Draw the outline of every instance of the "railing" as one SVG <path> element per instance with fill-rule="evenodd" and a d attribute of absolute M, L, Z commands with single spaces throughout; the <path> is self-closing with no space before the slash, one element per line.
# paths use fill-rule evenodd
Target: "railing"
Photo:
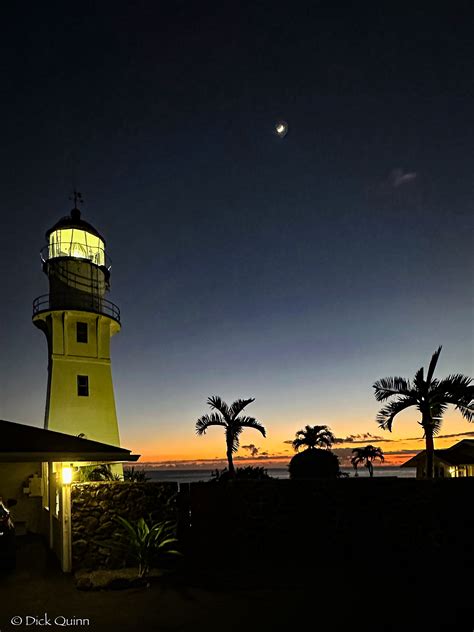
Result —
<path fill-rule="evenodd" d="M 73 310 L 86 311 L 105 315 L 120 323 L 120 310 L 117 305 L 106 299 L 94 294 L 80 293 L 71 293 L 65 294 L 48 294 L 37 297 L 33 302 L 33 317 L 42 312 L 54 310 Z"/>
<path fill-rule="evenodd" d="M 90 261 L 96 265 L 104 267 L 110 271 L 112 262 L 110 258 L 106 253 L 104 249 L 96 246 L 91 246 L 77 242 L 56 242 L 45 246 L 41 249 L 40 254 L 42 262 L 44 263 L 52 259 L 66 257 Z"/>

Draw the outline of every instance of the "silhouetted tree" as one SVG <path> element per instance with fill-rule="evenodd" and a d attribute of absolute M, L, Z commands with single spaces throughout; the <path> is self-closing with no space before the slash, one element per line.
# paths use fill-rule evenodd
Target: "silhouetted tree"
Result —
<path fill-rule="evenodd" d="M 378 412 L 377 420 L 381 428 L 391 430 L 394 417 L 405 409 L 415 406 L 421 412 L 421 421 L 418 422 L 423 428 L 426 445 L 426 472 L 427 478 L 433 478 L 434 437 L 439 431 L 443 415 L 449 404 L 454 405 L 468 421 L 472 421 L 474 417 L 474 387 L 471 383 L 473 379 L 461 374 L 454 374 L 440 380 L 433 377 L 442 347 L 440 346 L 432 356 L 425 380 L 423 367 L 417 371 L 412 382 L 408 378 L 398 377 L 389 377 L 376 381 L 373 386 L 377 401 L 392 400 Z"/>
<path fill-rule="evenodd" d="M 313 426 L 306 425 L 304 430 L 299 430 L 296 434 L 296 438 L 292 441 L 292 445 L 296 452 L 301 447 L 305 447 L 309 449 L 323 448 L 324 447 L 329 449 L 335 441 L 335 437 L 326 424 L 321 426 L 317 425 Z"/>
<path fill-rule="evenodd" d="M 304 429 L 297 432 L 294 439 L 291 443 L 296 453 L 303 445 L 306 449 L 302 452 L 297 454 L 290 460 L 289 467 L 290 478 L 294 479 L 313 478 L 336 478 L 341 475 L 338 457 L 333 453 L 329 449 L 335 441 L 335 437 L 327 425 L 318 425 L 312 426 L 306 425 Z"/>
<path fill-rule="evenodd" d="M 233 453 L 237 451 L 239 446 L 239 437 L 244 428 L 252 428 L 259 431 L 265 437 L 266 433 L 263 425 L 253 417 L 245 416 L 239 416 L 243 409 L 249 404 L 255 401 L 255 398 L 237 400 L 229 407 L 219 396 L 213 396 L 208 398 L 207 402 L 211 409 L 219 411 L 200 417 L 196 423 L 196 432 L 199 436 L 205 434 L 207 430 L 210 426 L 223 426 L 225 431 L 229 476 L 235 477 L 235 470 L 233 462 Z"/>
<path fill-rule="evenodd" d="M 382 463 L 384 460 L 384 456 L 383 451 L 380 447 L 376 447 L 371 445 L 368 445 L 360 448 L 356 448 L 352 449 L 353 455 L 351 458 L 351 462 L 357 474 L 357 466 L 364 462 L 364 466 L 368 469 L 370 477 L 373 477 L 373 467 L 372 463 L 375 459 L 379 459 Z"/>

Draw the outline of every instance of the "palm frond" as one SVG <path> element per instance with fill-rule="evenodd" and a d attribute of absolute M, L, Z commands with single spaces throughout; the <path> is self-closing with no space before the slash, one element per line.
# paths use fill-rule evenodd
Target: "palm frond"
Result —
<path fill-rule="evenodd" d="M 467 400 L 463 401 L 457 397 L 450 395 L 446 395 L 444 400 L 447 404 L 451 404 L 455 406 L 460 412 L 462 416 L 470 422 L 474 420 L 474 400 Z"/>
<path fill-rule="evenodd" d="M 420 394 L 425 392 L 426 391 L 426 387 L 427 385 L 424 379 L 424 369 L 422 366 L 415 374 L 413 381 L 413 385 L 415 388 Z"/>
<path fill-rule="evenodd" d="M 471 378 L 462 374 L 452 374 L 441 380 L 439 382 L 433 394 L 433 399 L 438 405 L 442 404 L 446 405 L 451 404 L 455 406 L 468 421 L 472 421 L 474 417 L 474 386 Z"/>
<path fill-rule="evenodd" d="M 453 395 L 457 395 L 461 397 L 466 397 L 470 399 L 474 398 L 474 386 L 472 385 L 473 379 L 462 374 L 452 374 L 443 379 L 438 382 L 436 390 L 441 393 L 448 393 Z"/>
<path fill-rule="evenodd" d="M 466 406 L 458 404 L 457 407 L 459 410 L 462 416 L 470 422 L 474 420 L 474 401 L 473 401 L 468 405 Z"/>
<path fill-rule="evenodd" d="M 211 426 L 222 426 L 226 427 L 227 425 L 220 415 L 213 413 L 209 415 L 204 415 L 197 420 L 196 425 L 196 432 L 198 435 L 202 435 L 206 433 L 207 429 Z"/>
<path fill-rule="evenodd" d="M 417 404 L 416 400 L 411 397 L 401 397 L 385 405 L 377 414 L 376 419 L 382 429 L 392 430 L 393 419 L 397 414 L 410 407 Z"/>
<path fill-rule="evenodd" d="M 364 459 L 360 456 L 356 455 L 350 458 L 351 462 L 351 463 L 355 470 L 356 469 Z"/>
<path fill-rule="evenodd" d="M 242 416 L 236 420 L 241 427 L 245 427 L 252 428 L 258 430 L 266 438 L 266 431 L 263 425 L 259 421 L 252 417 Z"/>
<path fill-rule="evenodd" d="M 336 442 L 336 438 L 327 425 L 316 425 L 314 426 L 306 425 L 304 429 L 296 432 L 295 438 L 291 443 L 296 452 L 300 447 L 305 446 L 309 448 L 324 447 L 328 449 Z"/>
<path fill-rule="evenodd" d="M 386 377 L 388 378 L 383 378 L 377 381 L 372 385 L 375 390 L 375 398 L 379 401 L 383 401 L 394 395 L 409 395 L 411 390 L 411 385 L 408 379 L 401 377 Z"/>
<path fill-rule="evenodd" d="M 208 405 L 212 407 L 210 408 L 216 409 L 220 412 L 226 421 L 230 420 L 229 408 L 226 402 L 225 402 L 218 396 L 210 396 L 207 401 Z"/>
<path fill-rule="evenodd" d="M 429 366 L 426 379 L 427 383 L 430 384 L 432 380 L 434 373 L 442 348 L 442 346 L 438 346 L 440 347 L 433 353 Z"/>
<path fill-rule="evenodd" d="M 292 445 L 295 451 L 298 451 L 300 447 L 308 445 L 305 439 L 303 438 L 296 438 L 296 439 L 292 441 Z"/>
<path fill-rule="evenodd" d="M 441 429 L 442 422 L 442 418 L 440 417 L 441 418 L 433 419 L 432 430 L 432 434 L 433 436 L 437 436 L 439 433 Z"/>
<path fill-rule="evenodd" d="M 445 413 L 447 409 L 447 404 L 444 400 L 438 401 L 433 397 L 430 402 L 430 413 L 433 420 L 437 420 L 441 422 L 442 418 Z"/>
<path fill-rule="evenodd" d="M 255 401 L 255 398 L 250 398 L 246 399 L 239 399 L 234 402 L 233 403 L 230 408 L 230 416 L 234 419 L 238 416 L 241 411 L 249 404 Z"/>

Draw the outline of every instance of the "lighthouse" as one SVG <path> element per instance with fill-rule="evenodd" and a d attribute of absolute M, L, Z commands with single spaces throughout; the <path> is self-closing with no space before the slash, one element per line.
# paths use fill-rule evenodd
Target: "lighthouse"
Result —
<path fill-rule="evenodd" d="M 81 195 L 75 192 L 73 209 L 68 216 L 62 218 L 46 232 L 46 244 L 41 253 L 43 270 L 49 281 L 49 293 L 35 299 L 33 303 L 33 323 L 45 333 L 48 349 L 48 376 L 44 428 L 113 445 L 120 445 L 111 368 L 110 340 L 121 328 L 119 308 L 105 298 L 110 286 L 111 265 L 105 250 L 105 240 L 95 228 L 83 219 L 77 205 Z"/>

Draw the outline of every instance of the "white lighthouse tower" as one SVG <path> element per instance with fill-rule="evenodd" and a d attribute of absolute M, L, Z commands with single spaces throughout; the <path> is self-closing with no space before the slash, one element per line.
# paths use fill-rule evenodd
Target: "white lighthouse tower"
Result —
<path fill-rule="evenodd" d="M 45 418 L 45 428 L 113 445 L 120 445 L 111 370 L 110 338 L 121 329 L 119 308 L 105 298 L 110 282 L 110 263 L 105 251 L 105 240 L 93 226 L 83 220 L 77 206 L 81 194 L 74 193 L 75 208 L 46 232 L 47 243 L 42 252 L 43 270 L 49 279 L 49 294 L 36 298 L 33 304 L 33 323 L 45 333 L 48 346 L 48 379 Z"/>

